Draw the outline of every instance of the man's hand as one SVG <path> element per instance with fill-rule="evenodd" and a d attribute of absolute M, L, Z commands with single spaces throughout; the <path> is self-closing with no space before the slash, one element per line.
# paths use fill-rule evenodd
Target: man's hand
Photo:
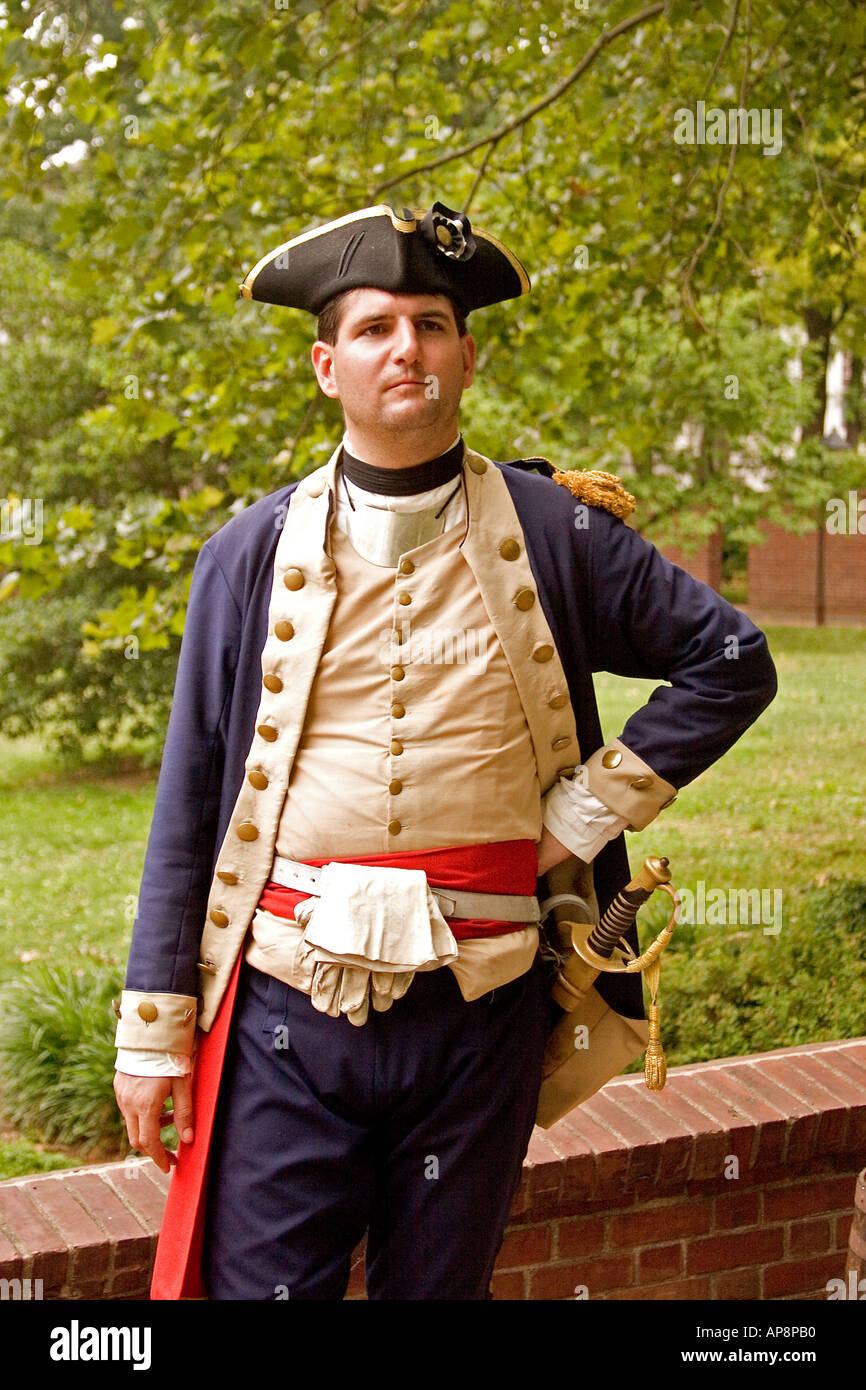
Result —
<path fill-rule="evenodd" d="M 162 1144 L 160 1134 L 161 1127 L 174 1123 L 183 1144 L 193 1143 L 191 1077 L 141 1077 L 115 1072 L 114 1088 L 119 1108 L 124 1117 L 131 1147 L 151 1158 L 163 1172 L 168 1173 L 176 1161 L 176 1155 Z M 162 1113 L 164 1101 L 171 1095 L 173 1099 L 174 1110 Z"/>
<path fill-rule="evenodd" d="M 547 828 L 543 827 L 541 839 L 536 843 L 536 847 L 538 859 L 538 877 L 542 876 L 545 872 L 570 856 L 571 851 L 557 839 L 553 835 Z"/>

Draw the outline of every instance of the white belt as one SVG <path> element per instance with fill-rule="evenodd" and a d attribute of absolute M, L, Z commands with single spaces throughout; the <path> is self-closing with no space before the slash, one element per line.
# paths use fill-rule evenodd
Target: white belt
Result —
<path fill-rule="evenodd" d="M 537 898 L 533 896 L 507 895 L 467 892 L 460 890 L 444 890 L 432 887 L 431 891 L 445 917 L 468 919 L 497 920 L 530 924 L 540 922 L 541 916 Z M 283 886 L 314 895 L 319 895 L 320 868 L 275 855 L 270 877 Z"/>

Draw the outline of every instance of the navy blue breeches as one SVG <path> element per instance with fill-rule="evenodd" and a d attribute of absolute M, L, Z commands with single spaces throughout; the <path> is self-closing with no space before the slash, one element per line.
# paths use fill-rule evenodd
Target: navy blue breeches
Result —
<path fill-rule="evenodd" d="M 306 995 L 244 964 L 218 1105 L 209 1181 L 204 1257 L 205 1283 L 210 1299 L 342 1299 L 346 1292 L 352 1251 L 367 1231 L 367 1294 L 370 1299 L 485 1299 L 534 1122 L 547 1026 L 548 984 L 538 956 L 529 973 L 467 1004 L 449 968 L 417 974 L 405 996 L 384 1013 L 371 1012 L 362 1027 L 316 1012 Z"/>

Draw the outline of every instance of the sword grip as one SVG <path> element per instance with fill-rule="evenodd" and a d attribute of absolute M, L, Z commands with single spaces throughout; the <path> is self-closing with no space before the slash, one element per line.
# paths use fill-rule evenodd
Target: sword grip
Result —
<path fill-rule="evenodd" d="M 670 882 L 671 876 L 668 859 L 649 855 L 642 867 L 628 885 L 618 893 L 590 935 L 587 944 L 600 956 L 610 958 L 617 944 L 634 922 L 639 909 L 657 887 Z"/>

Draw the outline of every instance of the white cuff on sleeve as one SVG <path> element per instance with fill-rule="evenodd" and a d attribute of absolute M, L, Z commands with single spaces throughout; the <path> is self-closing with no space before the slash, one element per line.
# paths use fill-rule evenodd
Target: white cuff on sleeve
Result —
<path fill-rule="evenodd" d="M 192 1058 L 186 1055 L 154 1050 L 117 1048 L 116 1070 L 128 1075 L 147 1077 L 168 1077 L 189 1075 L 192 1071 Z"/>
<path fill-rule="evenodd" d="M 629 820 L 602 803 L 587 787 L 585 767 L 581 766 L 576 769 L 572 778 L 562 777 L 550 790 L 543 800 L 543 825 L 577 857 L 587 863 L 592 861 L 601 848 L 629 825 Z"/>

